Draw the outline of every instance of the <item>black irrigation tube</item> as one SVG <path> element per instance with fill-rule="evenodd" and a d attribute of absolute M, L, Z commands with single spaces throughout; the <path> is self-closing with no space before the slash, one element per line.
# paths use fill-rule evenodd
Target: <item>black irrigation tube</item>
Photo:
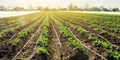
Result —
<path fill-rule="evenodd" d="M 39 46 L 37 46 L 37 43 L 33 49 L 33 53 L 27 58 L 30 60 L 31 60 L 34 55 L 35 55 L 37 48 L 39 48 Z M 38 39 L 41 37 L 42 33 L 40 33 L 40 35 Z"/>
<path fill-rule="evenodd" d="M 27 29 L 28 28 L 25 28 L 19 32 L 14 34 L 11 38 L 5 41 L 2 41 L 1 44 L 6 43 L 4 42 L 10 41 L 14 38 L 16 37 L 14 36 L 17 36 Z M 42 20 L 42 17 L 41 18 Z M 36 19 L 36 21 L 37 21 L 37 20 Z M 31 23 L 31 22 L 30 21 L 30 23 Z M 28 27 L 29 27 L 29 26 L 28 25 Z"/>
<path fill-rule="evenodd" d="M 86 46 L 74 35 L 69 28 L 66 27 L 74 37 L 81 45 L 93 53 L 99 56 L 105 60 L 107 60 L 107 59 L 98 53 L 92 50 Z"/>
<path fill-rule="evenodd" d="M 59 43 L 60 48 L 61 48 L 61 44 L 60 39 L 56 30 L 54 26 L 53 27 L 53 23 L 52 22 L 52 27 L 54 31 L 56 36 Z"/>
<path fill-rule="evenodd" d="M 110 42 L 108 41 L 110 40 L 108 40 L 104 37 L 98 34 L 96 34 L 87 30 L 91 35 L 95 35 L 103 39 L 104 40 L 112 46 L 118 48 L 120 47 L 116 45 L 115 45 Z M 79 27 L 83 29 L 85 28 L 82 28 L 81 26 L 77 26 Z M 57 18 L 58 18 L 58 17 L 57 16 Z M 59 19 L 60 19 L 60 18 L 59 17 Z M 65 21 L 65 20 L 64 19 L 64 21 Z M 71 23 L 71 22 L 70 21 L 70 23 Z M 74 23 L 74 25 L 75 25 L 75 24 Z M 85 29 L 85 30 L 86 30 L 87 29 Z"/>
<path fill-rule="evenodd" d="M 69 31 L 73 36 L 80 44 L 91 52 L 97 55 L 102 58 L 102 59 L 107 60 L 107 59 L 98 53 L 92 50 L 85 45 L 73 34 L 70 29 L 64 26 L 64 27 L 68 29 Z"/>
<path fill-rule="evenodd" d="M 44 22 L 43 20 L 42 25 L 40 24 L 39 28 L 37 30 L 32 36 L 26 43 L 19 51 L 11 60 L 15 60 L 15 59 L 22 51 L 27 45 L 34 37 L 38 32 L 39 34 L 40 29 L 42 26 Z"/>
<path fill-rule="evenodd" d="M 74 35 L 69 28 L 66 27 L 74 37 L 81 45 L 93 53 L 99 56 L 105 60 L 107 60 L 107 59 L 98 53 L 92 50 L 86 46 Z"/>
<path fill-rule="evenodd" d="M 57 31 L 54 26 L 52 22 L 51 25 L 52 23 L 52 27 L 54 31 L 58 41 L 60 48 L 62 48 L 61 45 L 62 45 L 60 41 L 60 39 L 58 35 Z M 65 60 L 65 58 L 63 57 L 62 56 L 62 60 Z M 61 54 L 64 56 L 64 52 Z"/>
<path fill-rule="evenodd" d="M 34 20 L 38 19 L 39 17 L 33 19 L 33 16 L 32 19 L 25 20 L 24 22 L 22 22 L 23 24 L 24 22 L 29 22 L 29 23 L 32 22 Z M 10 27 L 9 27 L 10 25 L 7 26 L 4 26 L 0 28 L 5 28 L 6 27 L 7 29 L 5 29 L 0 32 L 4 32 L 4 31 L 9 30 Z M 18 22 L 11 24 L 13 26 L 17 24 L 21 23 L 21 22 Z M 17 26 L 20 26 L 20 25 L 17 25 Z M 23 26 L 25 26 L 23 25 Z M 29 20 L 30 20 L 30 21 Z M 26 24 L 25 24 L 26 25 Z M 8 27 L 8 28 L 7 28 Z M 11 28 L 12 28 L 12 27 Z"/>

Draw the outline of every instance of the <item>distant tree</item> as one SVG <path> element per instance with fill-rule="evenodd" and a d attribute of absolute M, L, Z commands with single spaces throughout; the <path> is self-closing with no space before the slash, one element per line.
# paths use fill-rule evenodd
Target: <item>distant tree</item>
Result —
<path fill-rule="evenodd" d="M 73 9 L 73 4 L 72 3 L 68 6 L 68 10 L 72 11 Z"/>
<path fill-rule="evenodd" d="M 112 11 L 119 11 L 119 9 L 117 8 L 113 8 Z"/>
<path fill-rule="evenodd" d="M 100 6 L 100 10 L 103 11 L 104 6 Z"/>
<path fill-rule="evenodd" d="M 78 8 L 75 4 L 73 7 L 74 12 L 75 11 L 79 9 Z"/>
<path fill-rule="evenodd" d="M 46 7 L 41 9 L 44 11 L 49 11 L 50 10 L 49 7 Z"/>
<path fill-rule="evenodd" d="M 57 9 L 55 8 L 53 8 L 49 10 L 53 11 L 57 11 Z"/>
<path fill-rule="evenodd" d="M 27 10 L 28 10 L 32 11 L 36 9 L 30 4 L 29 5 Z"/>
<path fill-rule="evenodd" d="M 109 11 L 109 9 L 107 8 L 103 8 L 102 11 Z"/>
<path fill-rule="evenodd" d="M 89 9 L 89 5 L 87 4 L 85 4 L 85 8 L 84 6 L 85 10 L 87 10 Z"/>
<path fill-rule="evenodd" d="M 3 6 L 0 6 L 0 11 L 4 11 L 8 9 Z"/>
<path fill-rule="evenodd" d="M 4 7 L 2 6 L 0 6 L 0 11 L 3 11 L 4 9 Z"/>
<path fill-rule="evenodd" d="M 57 10 L 60 11 L 66 11 L 68 9 L 66 8 L 58 7 Z"/>
<path fill-rule="evenodd" d="M 78 8 L 75 4 L 74 6 L 72 3 L 68 6 L 68 10 L 70 11 L 74 11 L 79 9 Z"/>
<path fill-rule="evenodd" d="M 17 11 L 23 11 L 25 9 L 22 7 L 15 7 L 14 10 Z"/>
<path fill-rule="evenodd" d="M 100 11 L 111 11 L 109 9 L 104 7 L 105 6 L 101 6 L 100 9 Z"/>
<path fill-rule="evenodd" d="M 42 8 L 43 7 L 39 6 L 38 5 L 37 10 L 42 10 Z"/>
<path fill-rule="evenodd" d="M 96 7 L 91 7 L 93 8 L 89 8 L 89 11 L 100 11 L 100 8 Z"/>

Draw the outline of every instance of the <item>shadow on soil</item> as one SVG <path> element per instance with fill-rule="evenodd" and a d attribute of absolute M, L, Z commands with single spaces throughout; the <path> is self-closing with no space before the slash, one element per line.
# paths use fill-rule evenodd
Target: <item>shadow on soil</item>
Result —
<path fill-rule="evenodd" d="M 88 55 L 83 53 L 84 52 L 81 52 L 77 53 L 68 60 L 89 60 L 89 59 Z"/>
<path fill-rule="evenodd" d="M 34 58 L 33 56 L 31 60 L 47 60 L 47 56 L 44 54 L 35 54 Z"/>

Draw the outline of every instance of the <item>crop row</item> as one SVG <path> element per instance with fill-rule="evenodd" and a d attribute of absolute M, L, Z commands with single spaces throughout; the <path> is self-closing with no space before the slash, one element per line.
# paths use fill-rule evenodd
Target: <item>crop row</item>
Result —
<path fill-rule="evenodd" d="M 88 40 L 91 40 L 94 46 L 95 45 L 97 47 L 102 47 L 103 48 L 108 52 L 109 56 L 113 58 L 114 59 L 119 60 L 120 58 L 120 53 L 116 52 L 114 52 L 114 51 L 110 45 L 110 44 L 103 41 L 98 40 L 97 41 L 95 37 L 91 37 L 91 36 L 92 35 L 88 36 Z M 83 36 L 87 35 L 88 33 L 88 31 L 84 29 L 74 25 L 69 22 L 66 22 L 66 24 L 73 28 L 73 29 L 77 31 Z M 63 20 L 62 18 L 61 20 Z M 65 21 L 64 22 L 65 24 Z"/>
<path fill-rule="evenodd" d="M 81 44 L 76 40 L 75 39 L 71 33 L 70 33 L 68 29 L 67 31 L 67 28 L 63 27 L 65 26 L 53 17 L 52 18 L 53 20 L 56 24 L 57 26 L 58 24 L 61 34 L 69 40 L 68 46 L 69 45 L 71 45 L 77 49 L 77 50 L 81 51 L 85 50 L 81 47 Z"/>
<path fill-rule="evenodd" d="M 1 31 L 0 34 L 0 41 L 3 41 L 9 39 L 15 34 L 20 33 L 18 32 L 22 31 L 22 28 L 24 30 L 26 28 L 32 23 L 36 22 L 40 17 L 38 16 L 34 18 L 33 17 L 31 18 L 32 20 L 28 19 L 30 18 L 26 18 L 25 22 L 26 20 L 26 23 L 22 22 L 21 23 L 20 25 L 15 25 L 15 27 L 8 27 L 7 29 L 3 29 L 2 33 Z M 8 36 L 8 38 L 5 37 Z M 20 22 L 19 21 L 19 23 L 20 23 Z M 25 25 L 22 25 L 23 24 Z"/>
<path fill-rule="evenodd" d="M 28 38 L 28 34 L 29 34 L 36 28 L 37 28 L 40 23 L 41 23 L 43 18 L 41 18 L 41 19 L 37 21 L 32 25 L 29 27 L 24 31 L 16 38 L 12 41 L 12 45 L 15 46 L 19 43 L 20 40 L 26 40 L 27 36 Z"/>
<path fill-rule="evenodd" d="M 103 16 L 103 14 L 93 14 L 79 13 L 74 14 L 76 13 L 71 13 L 67 14 L 69 13 L 65 13 L 61 14 L 63 13 L 58 13 L 59 17 L 60 15 L 65 17 L 66 16 L 68 20 L 71 20 L 73 22 L 82 23 L 83 24 L 84 22 L 85 25 L 91 27 L 89 28 L 93 27 L 97 27 L 93 29 L 97 30 L 96 31 L 98 30 L 100 32 L 101 31 L 102 33 L 103 30 L 109 34 L 107 35 L 116 36 L 118 39 L 120 35 L 116 33 L 119 33 L 120 29 L 119 31 L 119 24 L 118 22 L 120 22 L 119 19 L 120 19 L 119 16 L 113 15 L 107 15 Z M 109 27 L 113 25 L 116 25 L 112 27 Z M 109 24 L 109 20 L 111 23 L 111 24 Z M 114 30 L 115 31 L 110 31 L 110 30 Z M 116 24 L 112 24 L 113 22 Z M 116 27 L 117 25 L 118 27 Z M 106 30 L 108 31 L 105 31 Z"/>
<path fill-rule="evenodd" d="M 46 18 L 45 24 L 44 24 L 42 29 L 41 34 L 37 42 L 36 43 L 39 47 L 36 51 L 37 54 L 42 54 L 49 55 L 48 50 L 49 46 L 48 41 L 48 34 L 49 28 L 49 24 L 48 15 Z"/>

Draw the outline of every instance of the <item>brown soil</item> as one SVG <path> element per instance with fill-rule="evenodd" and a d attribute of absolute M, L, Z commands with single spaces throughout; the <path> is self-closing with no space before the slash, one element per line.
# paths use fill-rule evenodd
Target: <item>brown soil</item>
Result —
<path fill-rule="evenodd" d="M 29 26 L 35 22 L 39 19 L 41 18 L 39 18 L 30 22 L 24 26 L 22 26 L 14 31 L 15 32 L 7 32 L 6 31 L 5 36 L 3 36 L 0 40 L 0 42 L 2 42 L 6 41 L 5 42 L 9 40 L 13 35 L 18 33 L 24 29 Z M 3 44 L 4 43 L 2 43 L 2 44 Z"/>
<path fill-rule="evenodd" d="M 84 59 L 81 58 L 85 58 L 85 60 L 88 60 L 89 60 L 88 54 L 87 56 L 84 52 L 80 52 L 73 47 L 71 46 L 67 46 L 68 40 L 64 37 L 63 36 L 60 32 L 60 29 L 59 31 L 58 26 L 54 25 L 58 33 L 60 38 L 60 42 L 62 43 L 61 46 L 62 44 L 61 48 L 62 46 L 62 51 L 63 55 L 61 55 L 63 59 L 68 60 L 76 59 L 77 60 L 82 60 L 80 59 L 84 60 Z M 79 57 L 77 58 L 75 57 Z M 82 53 L 82 54 L 81 55 L 81 53 Z"/>
<path fill-rule="evenodd" d="M 27 41 L 31 38 L 32 34 L 36 33 L 35 32 L 38 28 L 39 27 L 35 28 L 33 32 L 27 36 L 29 37 L 26 38 L 26 40 L 20 40 L 20 41 L 16 47 L 14 47 L 11 45 L 11 41 L 5 42 L 4 43 L 6 44 L 1 44 L 0 47 L 0 54 L 1 58 L 0 56 L 1 59 L 7 59 L 5 60 L 11 59 L 15 56 L 18 51 L 22 48 Z M 16 36 L 16 38 L 17 38 L 17 37 Z"/>
<path fill-rule="evenodd" d="M 119 46 L 120 45 L 120 41 L 117 37 L 106 34 L 107 35 L 102 35 L 104 38 L 105 38 L 110 42 L 115 45 Z M 85 25 L 85 21 L 78 21 L 78 23 L 72 22 L 70 22 L 76 25 L 81 26 L 83 28 L 84 28 L 89 31 L 96 34 L 100 35 L 99 33 L 101 32 L 94 31 L 92 28 L 86 27 L 90 25 L 86 24 Z M 63 16 L 59 18 L 62 18 L 66 21 L 67 21 L 69 20 L 64 17 L 64 19 Z M 80 23 L 79 24 L 79 22 L 80 22 Z"/>
<path fill-rule="evenodd" d="M 67 26 L 69 28 L 71 28 L 70 29 L 73 33 L 74 34 L 75 34 L 78 39 L 80 39 L 81 42 L 93 50 L 97 52 L 103 56 L 105 56 L 106 58 L 107 54 L 106 51 L 100 47 L 98 48 L 97 49 L 94 45 L 93 47 L 92 41 L 89 41 L 88 38 L 89 35 L 82 36 L 84 35 L 79 34 L 79 32 L 77 32 L 73 29 L 70 27 L 68 26 L 70 25 L 68 25 L 64 22 L 62 22 L 63 24 Z M 89 58 L 89 60 L 93 60 L 97 59 L 98 60 L 98 59 L 102 60 L 102 58 L 98 56 L 95 56 L 95 54 L 90 52 L 86 49 L 85 50 L 87 51 L 85 51 L 88 56 L 92 58 Z"/>
<path fill-rule="evenodd" d="M 49 31 L 50 29 L 49 34 L 49 41 L 50 47 L 49 51 L 50 53 L 49 60 L 61 60 L 62 58 L 62 54 L 60 46 L 56 35 L 54 30 L 53 29 L 52 25 L 51 23 L 50 27 Z"/>
<path fill-rule="evenodd" d="M 31 60 L 47 60 L 47 56 L 43 54 L 35 54 L 34 58 L 33 56 Z"/>
<path fill-rule="evenodd" d="M 24 49 L 16 58 L 17 59 L 29 58 L 32 54 L 34 51 L 35 46 L 36 48 L 36 42 L 38 39 L 40 35 L 41 29 L 43 25 L 43 22 L 40 26 L 39 32 L 35 34 L 35 37 L 28 43 Z"/>

